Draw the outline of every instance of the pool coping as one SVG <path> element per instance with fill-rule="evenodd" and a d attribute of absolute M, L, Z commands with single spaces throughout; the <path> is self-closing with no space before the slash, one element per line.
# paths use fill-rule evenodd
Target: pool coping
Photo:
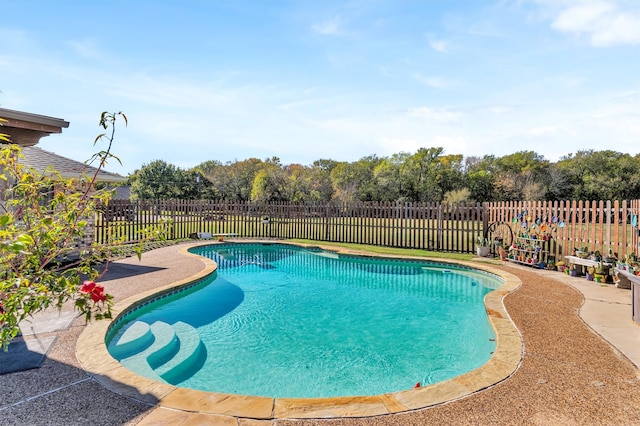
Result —
<path fill-rule="evenodd" d="M 113 310 L 114 321 L 97 321 L 89 323 L 79 337 L 76 346 L 76 356 L 82 367 L 99 383 L 106 388 L 121 395 L 155 406 L 182 411 L 260 420 L 365 417 L 393 414 L 430 407 L 463 398 L 494 386 L 511 376 L 519 367 L 523 357 L 523 338 L 503 306 L 503 298 L 521 285 L 520 279 L 511 273 L 494 268 L 490 264 L 470 261 L 452 261 L 440 259 L 405 256 L 379 255 L 374 253 L 349 250 L 326 245 L 291 243 L 278 240 L 277 244 L 290 244 L 302 247 L 320 247 L 340 254 L 430 261 L 442 264 L 462 265 L 494 274 L 502 278 L 504 284 L 486 295 L 484 301 L 487 314 L 496 334 L 496 348 L 490 360 L 479 368 L 446 381 L 413 389 L 372 396 L 317 398 L 275 398 L 217 393 L 182 388 L 143 377 L 128 370 L 110 355 L 105 344 L 105 337 L 109 329 L 121 315 L 136 306 L 156 298 L 159 293 L 171 292 L 182 287 L 189 286 L 215 272 L 217 265 L 214 261 L 189 252 L 190 248 L 206 245 L 219 245 L 213 242 L 191 244 L 180 249 L 178 253 L 185 256 L 195 256 L 204 263 L 205 267 L 195 275 L 130 297 L 114 305 Z M 258 244 L 263 241 L 246 241 Z"/>

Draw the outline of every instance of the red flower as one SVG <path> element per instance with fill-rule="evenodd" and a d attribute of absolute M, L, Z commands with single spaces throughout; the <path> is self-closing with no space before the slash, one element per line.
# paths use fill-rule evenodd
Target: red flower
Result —
<path fill-rule="evenodd" d="M 106 301 L 106 295 L 104 291 L 104 287 L 102 286 L 96 285 L 91 292 L 91 296 L 92 300 L 96 303 L 98 302 L 102 302 Z"/>
<path fill-rule="evenodd" d="M 106 301 L 106 295 L 104 291 L 104 287 L 99 285 L 92 281 L 84 281 L 80 291 L 84 293 L 89 293 L 94 303 Z"/>
<path fill-rule="evenodd" d="M 96 283 L 92 281 L 84 281 L 82 286 L 81 288 L 81 292 L 86 293 L 91 293 L 96 286 Z"/>

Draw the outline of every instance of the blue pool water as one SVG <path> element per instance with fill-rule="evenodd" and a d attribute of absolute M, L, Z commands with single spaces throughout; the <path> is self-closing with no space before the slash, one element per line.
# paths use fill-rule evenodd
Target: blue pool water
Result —
<path fill-rule="evenodd" d="M 192 252 L 214 259 L 220 266 L 215 274 L 191 287 L 136 309 L 115 324 L 107 337 L 109 351 L 127 367 L 142 375 L 188 388 L 227 393 L 275 397 L 320 397 L 382 394 L 412 388 L 417 381 L 424 385 L 445 380 L 475 369 L 487 362 L 495 348 L 495 336 L 482 303 L 485 295 L 503 283 L 495 276 L 472 269 L 441 264 L 337 255 L 331 252 L 274 244 L 225 244 L 195 248 Z"/>

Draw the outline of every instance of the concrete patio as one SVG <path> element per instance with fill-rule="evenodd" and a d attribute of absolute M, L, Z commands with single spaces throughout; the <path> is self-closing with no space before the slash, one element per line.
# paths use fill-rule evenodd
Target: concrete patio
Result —
<path fill-rule="evenodd" d="M 342 419 L 279 419 L 259 420 L 157 408 L 147 394 L 135 400 L 110 391 L 83 370 L 76 357 L 76 341 L 86 326 L 81 319 L 74 319 L 70 308 L 58 313 L 44 313 L 23 326 L 23 340 L 12 344 L 24 345 L 23 350 L 41 361 L 40 368 L 0 375 L 0 425 L 29 425 L 83 424 L 102 425 L 132 424 L 316 425 L 528 424 L 640 424 L 640 325 L 631 321 L 631 292 L 558 273 L 495 262 L 495 266 L 519 277 L 523 284 L 503 299 L 506 310 L 521 333 L 524 343 L 524 355 L 520 366 L 514 374 L 496 385 L 448 403 L 398 414 Z M 117 302 L 137 294 L 192 277 L 206 267 L 203 261 L 178 255 L 185 244 L 153 250 L 144 254 L 141 262 L 132 257 L 113 263 L 102 282 Z M 9 358 L 0 358 L 0 368 L 7 368 Z"/>

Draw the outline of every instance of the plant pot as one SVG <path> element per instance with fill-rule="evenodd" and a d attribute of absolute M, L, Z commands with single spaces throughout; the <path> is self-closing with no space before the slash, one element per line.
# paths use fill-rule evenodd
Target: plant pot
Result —
<path fill-rule="evenodd" d="M 594 279 L 594 275 L 590 274 L 591 273 L 586 273 L 586 275 L 585 276 L 588 281 L 593 281 Z"/>
<path fill-rule="evenodd" d="M 578 275 L 578 271 L 576 270 L 570 270 L 570 276 L 575 277 L 579 276 Z"/>
<path fill-rule="evenodd" d="M 595 274 L 594 277 L 594 281 L 600 283 L 606 282 L 605 281 L 605 276 L 601 274 Z"/>
<path fill-rule="evenodd" d="M 560 272 L 564 272 L 565 268 L 565 266 L 563 265 L 559 265 L 558 264 L 557 269 Z"/>
<path fill-rule="evenodd" d="M 477 254 L 478 256 L 483 257 L 487 257 L 490 253 L 490 247 L 485 247 L 477 246 L 476 248 Z"/>

